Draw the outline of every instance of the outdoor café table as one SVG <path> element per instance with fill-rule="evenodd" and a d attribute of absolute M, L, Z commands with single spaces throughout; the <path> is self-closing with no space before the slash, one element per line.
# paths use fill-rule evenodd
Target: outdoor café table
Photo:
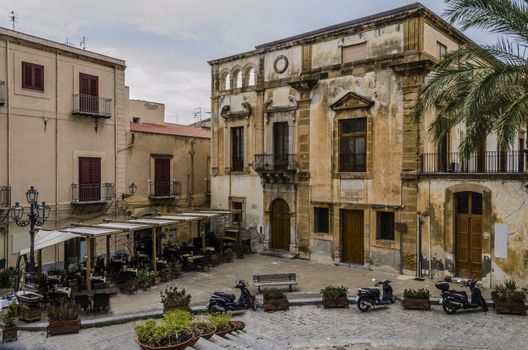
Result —
<path fill-rule="evenodd" d="M 204 256 L 202 255 L 195 255 L 185 254 L 181 256 L 186 260 L 186 262 L 193 264 L 196 269 L 196 261 L 202 260 Z"/>

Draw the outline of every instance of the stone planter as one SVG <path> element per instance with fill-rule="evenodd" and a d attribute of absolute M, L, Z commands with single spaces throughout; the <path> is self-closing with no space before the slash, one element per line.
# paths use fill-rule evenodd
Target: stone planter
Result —
<path fill-rule="evenodd" d="M 50 320 L 47 329 L 47 336 L 52 335 L 52 336 L 57 335 L 70 334 L 79 333 L 80 327 L 80 318 L 73 320 L 58 320 L 54 321 Z"/>
<path fill-rule="evenodd" d="M 285 298 L 277 299 L 264 300 L 263 305 L 264 311 L 275 311 L 288 310 L 289 308 L 289 302 L 286 296 Z"/>
<path fill-rule="evenodd" d="M 501 314 L 526 315 L 525 303 L 509 302 L 494 302 L 494 306 L 496 313 Z"/>
<path fill-rule="evenodd" d="M 14 326 L 8 326 L 10 327 L 5 326 L 3 327 L 2 336 L 2 343 L 9 342 L 17 340 L 17 329 L 16 325 Z"/>
<path fill-rule="evenodd" d="M 29 305 L 21 303 L 18 308 L 19 314 L 19 319 L 28 322 L 32 322 L 40 320 L 41 316 L 41 310 L 40 306 L 36 305 Z"/>
<path fill-rule="evenodd" d="M 404 309 L 407 310 L 426 310 L 430 311 L 431 309 L 430 299 L 428 298 L 404 298 L 402 304 Z"/>
<path fill-rule="evenodd" d="M 338 298 L 333 298 L 327 297 L 323 295 L 323 298 L 322 303 L 324 308 L 348 308 L 349 306 L 348 297 L 346 296 L 336 297 Z"/>
<path fill-rule="evenodd" d="M 190 346 L 195 343 L 197 341 L 194 335 L 190 338 L 190 339 L 186 341 L 179 344 L 162 347 L 155 347 L 144 344 L 142 344 L 139 340 L 137 336 L 135 338 L 136 343 L 139 345 L 142 350 L 182 350 Z"/>

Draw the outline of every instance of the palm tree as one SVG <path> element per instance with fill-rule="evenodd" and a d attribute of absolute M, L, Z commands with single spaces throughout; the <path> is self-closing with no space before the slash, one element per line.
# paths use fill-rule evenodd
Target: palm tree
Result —
<path fill-rule="evenodd" d="M 485 30 L 500 35 L 497 43 L 490 45 L 478 45 L 472 42 L 446 55 L 433 69 L 426 79 L 420 91 L 418 101 L 414 109 L 414 116 L 417 120 L 429 109 L 434 107 L 437 115 L 428 130 L 438 144 L 454 125 L 465 125 L 466 133 L 460 145 L 460 152 L 465 156 L 478 149 L 485 141 L 487 134 L 496 133 L 500 149 L 505 149 L 514 144 L 520 126 L 528 121 L 528 30 L 528 0 L 446 0 L 448 7 L 446 13 L 451 23 L 460 25 L 461 29 L 476 28 Z"/>

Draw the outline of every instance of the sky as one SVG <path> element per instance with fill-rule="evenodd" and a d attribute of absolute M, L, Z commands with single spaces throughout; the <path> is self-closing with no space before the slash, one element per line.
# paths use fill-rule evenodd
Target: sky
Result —
<path fill-rule="evenodd" d="M 69 41 L 78 47 L 84 35 L 87 50 L 126 60 L 127 67 L 125 75 L 131 98 L 166 103 L 166 121 L 187 124 L 194 122 L 194 113 L 201 107 L 202 118 L 209 118 L 210 104 L 210 67 L 206 61 L 252 50 L 257 45 L 409 4 L 414 1 L 392 0 L 160 0 L 93 0 L 89 1 L 67 0 L 0 0 L 0 26 L 10 28 L 9 13 L 13 10 L 18 16 L 15 30 L 63 43 Z M 421 0 L 422 4 L 441 16 L 446 7 L 442 0 Z M 486 33 L 472 31 L 465 34 L 480 43 L 493 41 L 492 37 Z"/>

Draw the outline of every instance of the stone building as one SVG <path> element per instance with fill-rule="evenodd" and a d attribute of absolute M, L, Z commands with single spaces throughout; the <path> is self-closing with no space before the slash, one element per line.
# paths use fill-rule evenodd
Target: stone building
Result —
<path fill-rule="evenodd" d="M 520 132 L 519 148 L 500 152 L 492 135 L 481 152 L 468 160 L 458 157 L 456 151 L 463 128 L 457 128 L 437 147 L 427 132 L 433 113 L 417 123 L 410 116 L 420 86 L 433 65 L 447 52 L 470 40 L 420 3 L 407 6 L 257 46 L 254 50 L 210 61 L 212 72 L 212 208 L 244 208 L 244 223 L 264 250 L 288 251 L 301 257 L 329 263 L 347 263 L 415 275 L 477 277 L 489 285 L 508 276 L 526 281 L 528 254 L 525 181 L 526 176 L 522 153 L 525 131 Z"/>
<path fill-rule="evenodd" d="M 187 126 L 165 122 L 164 104 L 147 101 L 130 100 L 130 115 L 127 152 L 127 183 L 135 183 L 138 187 L 137 193 L 127 199 L 127 208 L 133 216 L 140 216 L 147 215 L 153 211 L 174 212 L 181 208 L 209 207 L 210 184 L 209 179 L 210 157 L 210 131 L 201 127 Z"/>

